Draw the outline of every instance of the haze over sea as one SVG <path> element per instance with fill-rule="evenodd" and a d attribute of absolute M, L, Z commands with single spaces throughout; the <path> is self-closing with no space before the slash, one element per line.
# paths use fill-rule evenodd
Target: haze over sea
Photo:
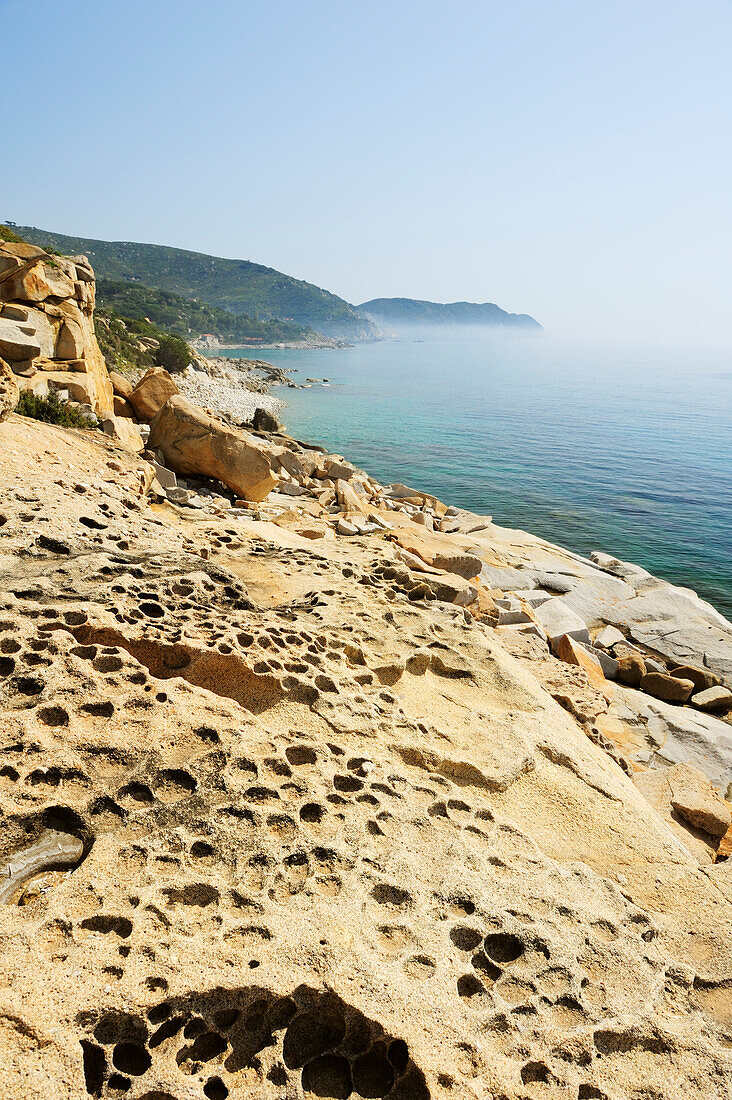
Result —
<path fill-rule="evenodd" d="M 639 564 L 674 583 L 693 588 L 732 619 L 732 349 L 561 343 L 550 337 L 534 339 L 450 329 L 418 339 L 411 337 L 335 350 L 229 350 L 225 355 L 262 356 L 279 365 L 297 368 L 294 380 L 329 377 L 331 386 L 274 390 L 288 405 L 283 417 L 291 434 L 340 452 L 384 482 L 402 481 L 476 512 L 490 514 L 501 525 L 523 528 L 582 554 L 598 549 Z"/>

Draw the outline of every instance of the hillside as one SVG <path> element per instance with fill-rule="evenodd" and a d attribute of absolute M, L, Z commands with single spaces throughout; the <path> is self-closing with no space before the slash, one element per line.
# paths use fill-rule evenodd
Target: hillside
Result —
<path fill-rule="evenodd" d="M 269 267 L 244 260 L 222 258 L 166 246 L 128 242 L 110 242 L 70 236 L 36 228 L 18 226 L 18 231 L 26 241 L 70 255 L 83 254 L 89 257 L 97 276 L 115 280 L 132 280 L 236 313 L 246 313 L 261 321 L 276 319 L 291 322 L 325 335 L 355 340 L 369 339 L 378 336 L 377 327 L 341 298 L 302 280 L 298 280 Z"/>
<path fill-rule="evenodd" d="M 212 333 L 225 343 L 259 342 L 270 343 L 303 339 L 309 332 L 306 328 L 291 322 L 276 320 L 259 321 L 245 314 L 235 314 L 230 311 L 209 306 L 198 300 L 186 298 L 172 292 L 145 286 L 136 282 L 100 278 L 97 283 L 97 301 L 100 308 L 113 310 L 124 317 L 139 320 L 147 319 L 154 324 L 188 339 L 194 338 L 204 333 Z"/>
<path fill-rule="evenodd" d="M 393 329 L 403 327 L 444 325 L 508 327 L 536 334 L 544 330 L 534 318 L 526 314 L 511 314 L 492 303 L 474 303 L 468 302 L 440 303 L 404 298 L 378 298 L 363 303 L 357 307 L 359 311 L 370 318 L 378 325 L 384 324 Z"/>

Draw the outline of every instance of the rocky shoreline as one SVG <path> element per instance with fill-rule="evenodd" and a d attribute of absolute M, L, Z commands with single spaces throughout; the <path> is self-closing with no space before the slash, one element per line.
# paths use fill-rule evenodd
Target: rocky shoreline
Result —
<path fill-rule="evenodd" d="M 534 1100 L 552 1095 L 591 1100 L 726 1100 L 732 1089 L 732 719 L 732 626 L 698 596 L 600 552 L 586 558 L 398 483 L 383 485 L 343 457 L 288 436 L 263 404 L 270 396 L 202 365 L 176 379 L 156 367 L 134 381 L 106 371 L 93 336 L 89 285 L 78 356 L 55 383 L 93 396 L 105 432 L 62 427 L 15 414 L 19 389 L 45 372 L 0 361 L 0 966 L 1 1092 L 22 1100 L 101 1098 L 380 1097 L 384 1100 Z M 33 254 L 0 283 L 6 343 L 20 357 L 64 290 L 74 324 L 82 257 L 48 286 Z M 66 352 L 60 317 L 47 350 Z"/>

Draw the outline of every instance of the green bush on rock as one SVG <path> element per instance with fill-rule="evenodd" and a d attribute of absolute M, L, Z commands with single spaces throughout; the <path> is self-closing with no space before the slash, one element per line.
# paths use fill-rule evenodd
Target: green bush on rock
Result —
<path fill-rule="evenodd" d="M 44 422 L 66 427 L 82 428 L 88 430 L 96 429 L 98 423 L 85 415 L 72 405 L 60 399 L 57 394 L 52 393 L 47 397 L 40 397 L 26 390 L 21 393 L 15 412 L 26 417 Z"/>
<path fill-rule="evenodd" d="M 165 369 L 172 373 L 181 372 L 191 363 L 193 356 L 187 343 L 181 338 L 173 334 L 161 335 L 159 345 L 154 353 L 154 357 L 156 365 Z"/>

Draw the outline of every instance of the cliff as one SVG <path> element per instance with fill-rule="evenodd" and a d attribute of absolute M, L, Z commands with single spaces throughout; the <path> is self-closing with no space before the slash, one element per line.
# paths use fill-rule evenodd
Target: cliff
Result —
<path fill-rule="evenodd" d="M 25 242 L 0 241 L 0 358 L 9 364 L 18 390 L 44 396 L 55 390 L 70 396 L 106 423 L 110 433 L 135 449 L 142 450 L 142 441 L 131 424 L 115 415 L 113 388 L 94 331 L 95 278 L 88 260 L 85 256 L 62 257 Z"/>

